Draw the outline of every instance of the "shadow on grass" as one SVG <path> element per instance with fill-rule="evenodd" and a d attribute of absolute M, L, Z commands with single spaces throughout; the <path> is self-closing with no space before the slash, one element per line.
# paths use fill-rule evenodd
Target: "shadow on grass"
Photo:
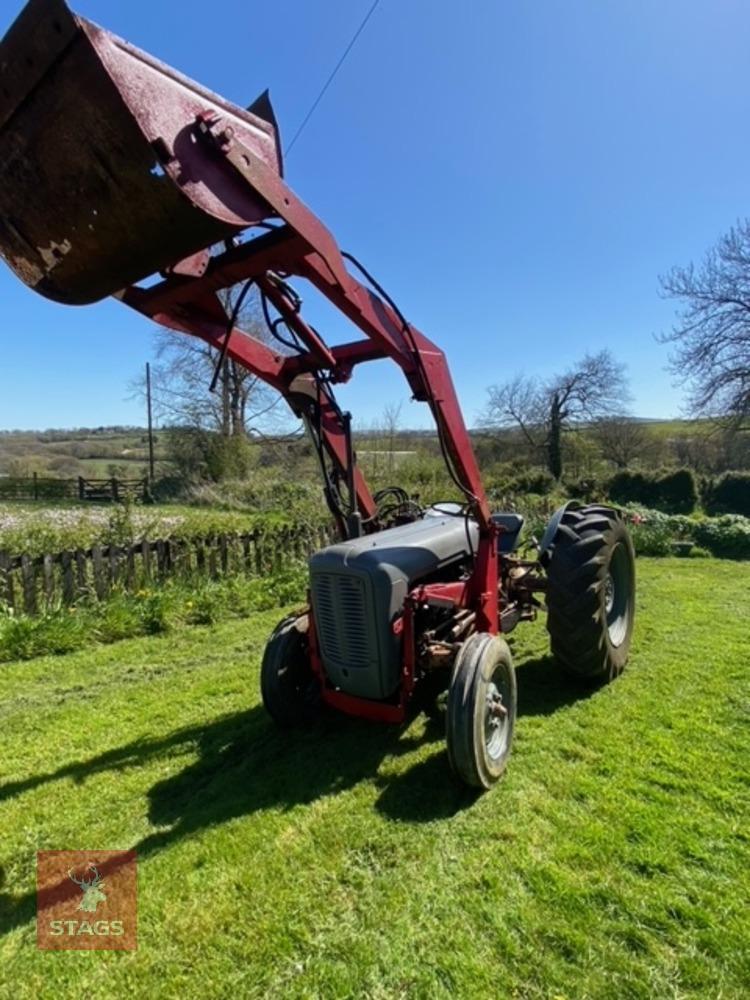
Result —
<path fill-rule="evenodd" d="M 402 727 L 380 725 L 329 714 L 307 732 L 281 732 L 273 728 L 261 707 L 219 718 L 211 723 L 178 729 L 162 738 L 133 742 L 90 759 L 66 765 L 56 771 L 0 786 L 0 800 L 64 777 L 83 782 L 97 772 L 137 767 L 173 751 L 197 751 L 198 758 L 178 773 L 156 783 L 149 791 L 149 821 L 161 829 L 132 846 L 143 858 L 197 832 L 270 807 L 292 808 L 353 787 L 363 780 L 374 779 L 380 791 L 375 808 L 393 820 L 415 823 L 448 818 L 475 802 L 478 793 L 462 785 L 451 775 L 444 746 L 444 715 L 434 707 L 425 706 L 423 697 L 416 705 L 412 716 L 422 708 L 428 707 L 427 724 L 421 737 L 409 738 Z M 563 677 L 551 657 L 547 656 L 518 665 L 519 715 L 546 715 L 593 692 Z M 0 933 L 34 919 L 35 895 L 14 897 L 0 893 Z M 402 756 L 430 743 L 440 749 L 401 774 L 379 776 L 379 767 L 386 758 Z M 79 891 L 71 882 L 71 897 Z"/>

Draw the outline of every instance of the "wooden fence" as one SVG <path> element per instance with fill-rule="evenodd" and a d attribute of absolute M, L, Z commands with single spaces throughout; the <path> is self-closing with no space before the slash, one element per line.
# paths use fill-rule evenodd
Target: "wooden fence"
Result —
<path fill-rule="evenodd" d="M 13 610 L 35 615 L 62 605 L 72 605 L 83 598 L 106 599 L 114 589 L 133 592 L 151 583 L 169 578 L 202 575 L 214 578 L 235 574 L 261 576 L 281 567 L 292 559 L 306 557 L 332 540 L 328 528 L 306 527 L 299 529 L 276 532 L 258 531 L 247 534 L 227 534 L 187 540 L 169 539 L 142 542 L 129 546 L 108 545 L 37 556 L 15 555 L 0 550 L 0 600 Z"/>
<path fill-rule="evenodd" d="M 72 479 L 62 479 L 42 477 L 35 474 L 27 478 L 5 477 L 0 478 L 0 500 L 36 501 L 41 500 L 73 500 L 103 502 L 120 502 L 127 497 L 148 500 L 148 479 L 121 479 L 116 477 L 105 479 L 87 479 L 83 477 Z"/>

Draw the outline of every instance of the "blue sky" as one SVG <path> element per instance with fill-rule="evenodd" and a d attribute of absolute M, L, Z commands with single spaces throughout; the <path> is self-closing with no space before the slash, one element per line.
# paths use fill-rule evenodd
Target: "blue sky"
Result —
<path fill-rule="evenodd" d="M 412 322 L 446 350 L 469 422 L 484 408 L 487 386 L 520 371 L 546 375 L 606 346 L 627 365 L 637 414 L 662 418 L 679 414 L 683 396 L 665 369 L 667 351 L 653 336 L 672 322 L 673 306 L 658 296 L 657 274 L 696 258 L 750 206 L 747 46 L 750 6 L 738 0 L 538 0 L 533 4 L 520 0 L 383 0 L 289 157 L 286 179 L 388 289 Z M 79 1 L 74 8 L 242 105 L 269 86 L 283 133 L 289 140 L 372 0 L 287 0 L 283 5 L 231 0 Z M 153 352 L 150 324 L 112 301 L 79 310 L 58 306 L 37 297 L 0 266 L 0 317 L 4 379 L 0 401 L 0 428 L 142 423 L 140 404 L 127 400 L 127 384 Z M 404 401 L 404 423 L 426 426 L 425 407 L 412 403 L 395 367 L 381 363 L 364 367 L 340 396 L 361 422 L 375 421 L 386 403 Z M 312 315 L 333 340 L 349 339 L 351 331 L 302 289 Z M 0 27 L 3 32 L 21 7 L 15 0 L 0 0 Z"/>

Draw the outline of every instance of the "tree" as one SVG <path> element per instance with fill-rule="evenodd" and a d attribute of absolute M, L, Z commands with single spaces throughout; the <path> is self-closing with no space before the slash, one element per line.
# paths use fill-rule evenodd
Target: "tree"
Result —
<path fill-rule="evenodd" d="M 670 359 L 671 369 L 689 392 L 689 402 L 696 415 L 728 417 L 734 425 L 741 425 L 750 415 L 750 219 L 746 219 L 730 229 L 706 255 L 700 266 L 676 267 L 659 279 L 663 295 L 685 302 L 670 333 L 661 337 L 662 342 L 674 344 L 676 349 Z"/>
<path fill-rule="evenodd" d="M 152 388 L 155 412 L 161 422 L 216 432 L 224 438 L 243 436 L 255 429 L 252 425 L 274 408 L 279 399 L 278 395 L 265 383 L 232 359 L 226 358 L 220 366 L 215 392 L 210 392 L 210 386 L 220 357 L 217 350 L 200 339 L 165 329 L 157 331 L 157 363 L 152 369 Z M 246 334 L 262 341 L 268 341 L 268 332 L 260 314 L 257 300 L 250 296 L 240 311 L 238 324 Z M 236 288 L 220 293 L 228 313 L 232 311 L 238 292 Z"/>
<path fill-rule="evenodd" d="M 384 407 L 382 415 L 382 429 L 386 439 L 388 454 L 388 469 L 392 472 L 394 468 L 396 436 L 398 436 L 402 406 L 402 402 L 397 404 L 391 402 Z"/>
<path fill-rule="evenodd" d="M 594 426 L 593 433 L 603 457 L 614 464 L 619 469 L 626 469 L 636 458 L 642 458 L 651 445 L 651 436 L 642 421 L 626 416 L 601 417 Z"/>
<path fill-rule="evenodd" d="M 517 376 L 504 384 L 488 388 L 487 424 L 500 427 L 517 426 L 532 449 L 542 456 L 546 466 L 555 479 L 560 479 L 563 469 L 562 444 L 563 433 L 575 425 L 623 412 L 629 400 L 623 367 L 615 361 L 606 349 L 594 355 L 587 355 L 569 370 L 544 381 L 535 377 Z"/>
<path fill-rule="evenodd" d="M 273 430 L 280 396 L 268 385 L 232 359 L 227 358 L 221 363 L 214 393 L 209 390 L 221 356 L 215 348 L 197 338 L 161 328 L 156 335 L 156 363 L 152 367 L 152 392 L 155 418 L 164 426 L 171 428 L 169 439 L 172 458 L 182 473 L 191 477 L 218 479 L 244 475 L 252 464 L 248 440 L 249 436 L 261 436 Z M 238 315 L 238 325 L 246 334 L 264 342 L 270 337 L 261 315 L 257 298 L 249 295 Z M 240 289 L 235 288 L 219 293 L 228 315 L 233 311 Z M 145 385 L 140 381 L 134 386 L 138 395 L 145 396 Z"/>

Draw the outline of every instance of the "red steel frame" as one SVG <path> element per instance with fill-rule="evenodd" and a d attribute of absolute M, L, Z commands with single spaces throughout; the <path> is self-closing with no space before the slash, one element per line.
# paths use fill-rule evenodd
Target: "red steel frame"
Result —
<path fill-rule="evenodd" d="M 497 528 L 494 524 L 444 353 L 412 325 L 406 328 L 391 306 L 352 276 L 332 235 L 293 193 L 280 176 L 256 158 L 215 120 L 199 119 L 196 126 L 206 141 L 206 154 L 225 158 L 227 171 L 240 174 L 253 191 L 269 205 L 269 217 L 278 217 L 282 224 L 242 245 L 232 246 L 190 274 L 190 260 L 172 270 L 162 281 L 148 288 L 131 286 L 117 296 L 127 305 L 163 326 L 200 338 L 239 363 L 280 392 L 298 416 L 309 417 L 318 412 L 322 444 L 335 469 L 348 483 L 347 435 L 338 410 L 320 389 L 315 374 L 321 372 L 332 382 L 348 381 L 356 364 L 389 357 L 403 370 L 415 399 L 429 404 L 459 481 L 472 500 L 472 513 L 479 525 L 479 541 L 472 574 L 467 586 L 420 587 L 406 602 L 403 618 L 404 664 L 398 705 L 356 699 L 327 687 L 310 615 L 310 652 L 312 665 L 321 678 L 325 699 L 346 712 L 386 721 L 400 721 L 414 682 L 413 611 L 417 600 L 437 599 L 476 610 L 476 630 L 496 633 L 499 628 Z M 216 292 L 252 278 L 307 348 L 299 355 L 286 356 L 238 329 L 229 330 L 227 313 Z M 329 348 L 305 322 L 272 274 L 305 278 L 365 334 L 365 338 Z M 360 470 L 353 471 L 358 508 L 365 519 L 376 513 L 374 501 Z"/>

